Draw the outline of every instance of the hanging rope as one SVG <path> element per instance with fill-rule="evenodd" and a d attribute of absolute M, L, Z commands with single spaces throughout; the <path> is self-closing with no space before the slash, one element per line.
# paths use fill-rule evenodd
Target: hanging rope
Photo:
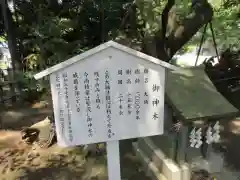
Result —
<path fill-rule="evenodd" d="M 210 28 L 212 35 L 214 45 L 217 57 L 217 58 L 219 62 L 219 56 L 217 46 L 216 39 L 214 34 L 213 25 L 212 27 L 212 22 L 210 22 Z"/>
<path fill-rule="evenodd" d="M 205 25 L 204 28 L 200 43 L 199 49 L 198 50 L 197 57 L 195 62 L 195 66 L 197 66 L 198 58 L 199 58 L 202 47 L 204 41 L 204 37 L 205 37 L 208 24 L 209 24 L 211 32 L 211 33 L 213 40 L 215 50 L 218 61 L 219 61 L 219 57 L 217 47 L 216 41 L 213 28 L 212 23 L 211 21 Z"/>

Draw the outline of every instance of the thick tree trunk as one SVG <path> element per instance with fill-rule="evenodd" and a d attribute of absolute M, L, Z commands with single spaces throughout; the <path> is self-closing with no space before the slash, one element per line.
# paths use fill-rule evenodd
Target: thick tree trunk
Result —
<path fill-rule="evenodd" d="M 21 64 L 18 51 L 17 49 L 17 45 L 16 38 L 14 30 L 15 30 L 14 23 L 12 17 L 12 15 L 8 7 L 7 1 L 6 0 L 2 0 L 1 3 L 2 10 L 5 28 L 5 30 L 7 33 L 8 46 L 9 48 L 12 60 L 13 71 L 14 70 L 19 68 Z"/>
<path fill-rule="evenodd" d="M 164 40 L 160 31 L 153 37 L 149 38 L 149 37 L 146 38 L 143 45 L 143 51 L 146 53 L 156 57 L 164 61 L 169 62 L 176 52 L 184 46 L 199 30 L 202 26 L 211 21 L 211 20 L 213 16 L 213 10 L 210 4 L 206 2 L 196 3 L 192 8 L 192 12 L 189 16 L 185 18 L 183 22 L 171 31 L 169 36 Z"/>

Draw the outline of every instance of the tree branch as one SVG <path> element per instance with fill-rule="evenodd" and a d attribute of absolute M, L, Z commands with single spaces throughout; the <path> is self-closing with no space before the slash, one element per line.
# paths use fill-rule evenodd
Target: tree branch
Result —
<path fill-rule="evenodd" d="M 144 52 L 156 57 L 164 61 L 169 62 L 176 52 L 184 46 L 199 30 L 203 25 L 211 21 L 213 16 L 213 10 L 211 5 L 206 1 L 199 0 L 195 0 L 195 1 L 192 6 L 192 12 L 189 17 L 186 17 L 181 24 L 177 26 L 171 31 L 169 36 L 165 38 L 165 35 L 163 38 L 163 33 L 157 32 L 153 38 L 151 38 L 151 45 L 149 42 L 149 38 L 146 38 L 148 43 L 144 42 L 143 46 L 144 48 Z M 176 12 L 171 12 L 174 13 Z"/>
<path fill-rule="evenodd" d="M 213 10 L 210 4 L 209 3 L 205 3 L 203 4 L 196 4 L 193 8 L 193 16 L 188 18 L 185 18 L 184 22 L 175 29 L 169 36 L 166 43 L 167 53 L 169 58 L 172 58 L 175 53 L 194 36 L 199 29 L 205 24 L 206 24 L 212 20 L 213 14 Z"/>
<path fill-rule="evenodd" d="M 167 4 L 166 4 L 164 9 L 162 13 L 162 37 L 161 37 L 163 42 L 163 46 L 165 43 L 166 33 L 168 22 L 169 12 L 174 5 L 175 4 L 175 0 L 168 0 Z"/>

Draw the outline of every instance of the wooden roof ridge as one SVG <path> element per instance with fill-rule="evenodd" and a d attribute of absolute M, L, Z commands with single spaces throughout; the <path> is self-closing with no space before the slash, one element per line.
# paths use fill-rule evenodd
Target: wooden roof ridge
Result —
<path fill-rule="evenodd" d="M 106 49 L 110 47 L 111 47 L 115 48 L 124 52 L 140 58 L 155 64 L 155 65 L 159 65 L 169 69 L 172 70 L 177 70 L 181 68 L 160 60 L 154 57 L 148 55 L 141 52 L 128 47 L 120 44 L 111 40 L 109 41 L 98 46 L 94 48 L 84 52 L 69 59 L 56 65 L 42 71 L 38 73 L 34 76 L 35 79 L 39 79 L 43 77 L 53 73 L 69 66 L 75 63 L 86 59 L 90 56 Z"/>

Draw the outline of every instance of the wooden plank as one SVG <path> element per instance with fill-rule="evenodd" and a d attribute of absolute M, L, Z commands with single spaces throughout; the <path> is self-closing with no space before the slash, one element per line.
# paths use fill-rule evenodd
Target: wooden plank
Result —
<path fill-rule="evenodd" d="M 4 82 L 0 82 L 0 86 L 4 86 L 14 84 L 18 82 L 16 81 L 2 81 Z"/>
<path fill-rule="evenodd" d="M 139 58 L 140 59 L 147 61 L 149 63 L 153 63 L 153 65 L 157 66 L 161 66 L 168 69 L 173 70 L 175 70 L 182 69 L 178 67 L 148 55 L 130 48 L 122 45 L 113 41 L 109 41 L 107 42 L 102 44 L 98 46 L 83 53 L 73 57 L 63 62 L 42 71 L 35 75 L 34 76 L 35 79 L 37 80 L 53 73 L 69 66 L 77 62 L 83 61 L 87 59 L 91 56 L 100 52 L 101 51 L 105 50 L 110 47 L 114 48 Z"/>
<path fill-rule="evenodd" d="M 20 94 L 14 94 L 14 95 L 2 97 L 1 98 L 0 102 L 4 102 L 10 100 L 14 98 L 16 98 L 20 96 Z"/>
<path fill-rule="evenodd" d="M 189 127 L 187 126 L 183 126 L 181 129 L 180 133 L 179 131 L 178 143 L 178 147 L 176 153 L 175 151 L 176 155 L 176 160 L 179 165 L 183 165 L 186 161 L 187 149 L 188 145 L 188 141 Z"/>
<path fill-rule="evenodd" d="M 166 97 L 167 101 L 174 109 L 182 120 L 197 120 L 201 119 L 204 120 L 218 118 L 235 117 L 240 111 L 231 104 L 218 92 L 214 86 L 211 81 L 205 73 L 203 67 L 195 67 L 193 68 L 188 68 L 183 70 L 177 71 L 170 71 L 167 73 L 166 88 Z"/>

